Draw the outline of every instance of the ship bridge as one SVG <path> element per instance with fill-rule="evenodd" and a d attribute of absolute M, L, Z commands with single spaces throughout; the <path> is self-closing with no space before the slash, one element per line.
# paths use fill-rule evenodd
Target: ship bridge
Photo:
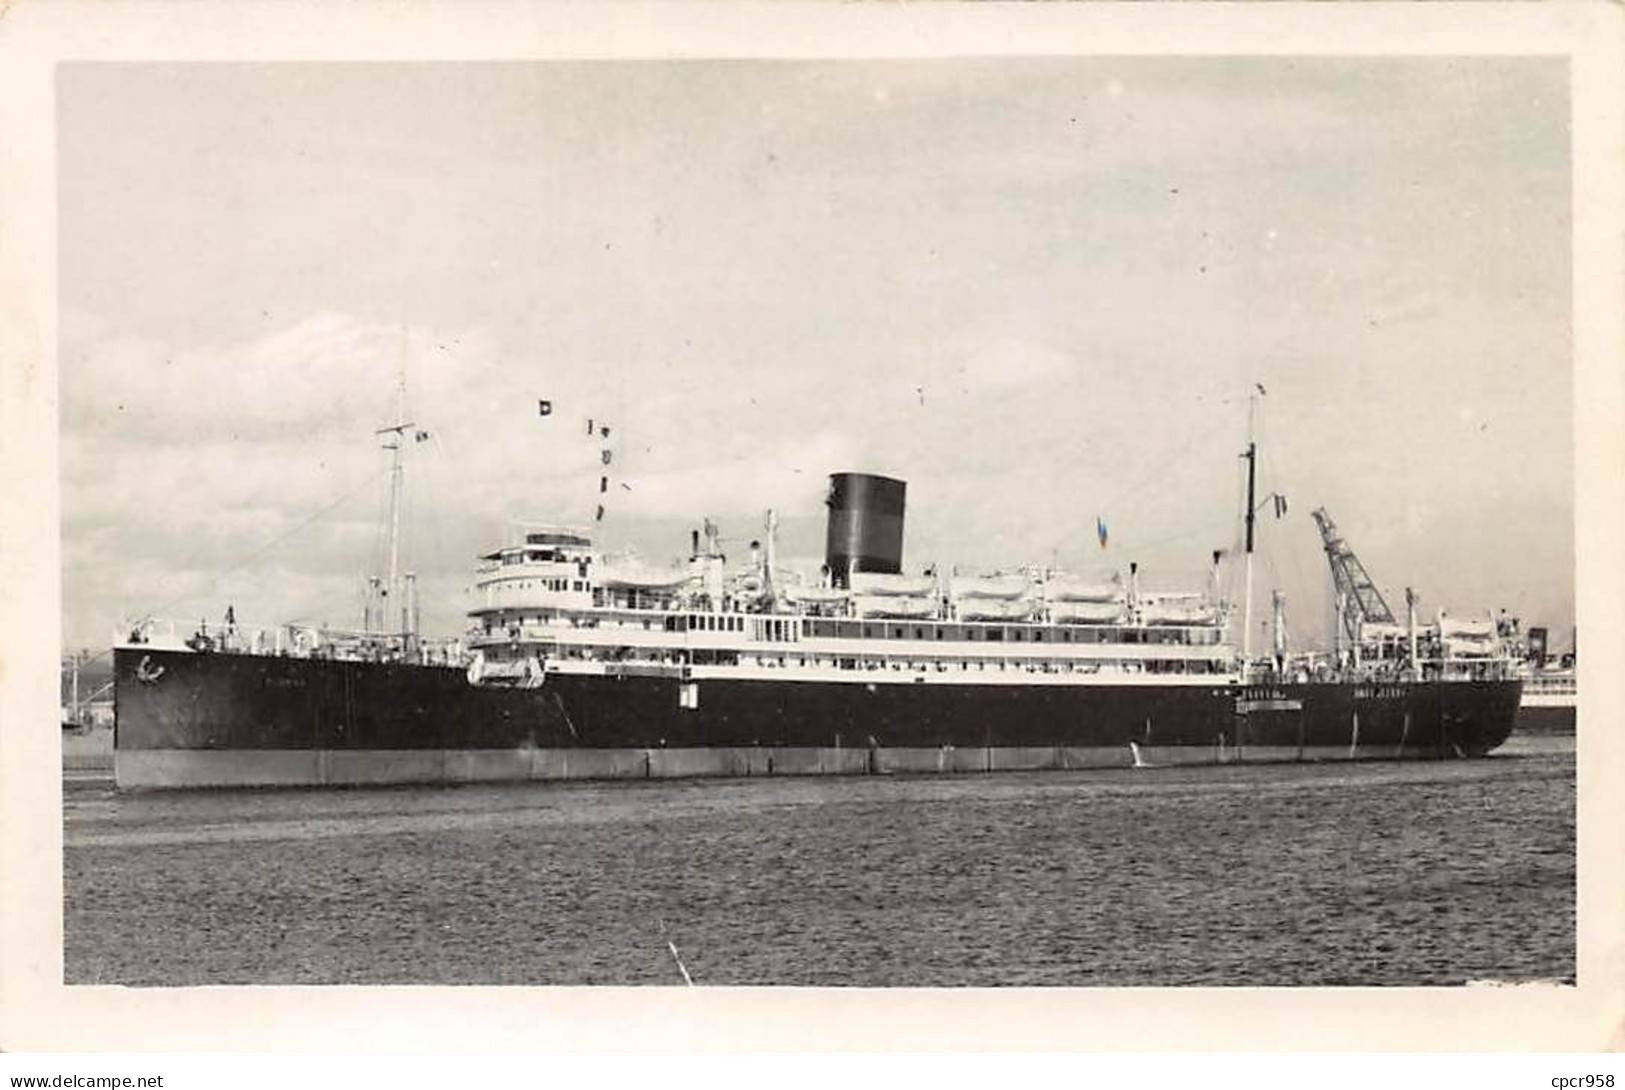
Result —
<path fill-rule="evenodd" d="M 469 614 L 475 617 L 521 607 L 565 609 L 584 609 L 591 606 L 593 569 L 596 563 L 591 536 L 573 527 L 527 528 L 518 542 L 481 555 L 474 586 L 475 604 Z"/>

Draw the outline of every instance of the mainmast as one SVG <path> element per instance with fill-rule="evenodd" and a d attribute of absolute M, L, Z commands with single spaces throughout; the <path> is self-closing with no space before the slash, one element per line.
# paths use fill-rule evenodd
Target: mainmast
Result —
<path fill-rule="evenodd" d="M 1250 661 L 1251 629 L 1250 615 L 1253 590 L 1253 568 L 1255 512 L 1256 446 L 1254 439 L 1254 416 L 1256 405 L 1256 396 L 1250 391 L 1248 413 L 1248 446 L 1243 456 L 1247 463 L 1247 483 L 1245 507 L 1244 590 L 1242 616 L 1242 658 L 1244 671 Z"/>

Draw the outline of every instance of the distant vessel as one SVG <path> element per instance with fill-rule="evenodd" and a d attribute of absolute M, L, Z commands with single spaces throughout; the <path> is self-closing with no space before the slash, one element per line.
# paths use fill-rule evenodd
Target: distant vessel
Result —
<path fill-rule="evenodd" d="M 113 684 L 110 665 L 99 661 L 102 655 L 92 656 L 87 652 L 77 651 L 63 656 L 61 672 L 61 725 L 63 730 L 84 732 L 111 728 L 113 721 Z"/>
<path fill-rule="evenodd" d="M 1517 619 L 1502 617 L 1502 633 L 1509 647 L 1520 650 L 1517 671 L 1524 682 L 1516 727 L 1521 733 L 1542 734 L 1574 734 L 1576 727 L 1577 705 L 1577 640 L 1571 636 L 1570 649 L 1564 653 L 1551 653 L 1549 646 L 1549 627 L 1532 625 L 1525 632 Z"/>
<path fill-rule="evenodd" d="M 410 589 L 401 610 L 369 609 L 363 631 L 338 633 L 295 627 L 182 631 L 144 622 L 116 648 L 116 773 L 120 787 L 296 785 L 634 777 L 1036 770 L 1251 761 L 1482 756 L 1511 733 L 1522 685 L 1492 623 L 1440 618 L 1397 625 L 1367 580 L 1340 587 L 1340 616 L 1351 636 L 1330 660 L 1277 653 L 1263 660 L 1226 642 L 1232 607 L 1220 597 L 1218 552 L 1206 587 L 1143 590 L 1137 564 L 1101 580 L 1030 566 L 982 574 L 902 570 L 906 484 L 875 474 L 838 473 L 830 477 L 824 563 L 816 577 L 790 574 L 777 565 L 774 512 L 743 563 L 728 564 L 713 523 L 693 532 L 686 560 L 661 568 L 603 555 L 582 528 L 532 526 L 480 558 L 468 632 L 457 641 L 421 639 Z M 1254 446 L 1249 442 L 1245 553 L 1251 581 Z M 1357 563 L 1333 531 L 1326 544 L 1340 582 Z M 394 444 L 394 488 L 400 481 L 400 442 Z M 388 592 L 402 585 L 392 560 Z"/>
<path fill-rule="evenodd" d="M 1524 676 L 1522 696 L 1517 719 L 1517 727 L 1520 732 L 1556 734 L 1572 734 L 1576 731 L 1577 708 L 1577 680 L 1575 666 L 1534 667 Z"/>

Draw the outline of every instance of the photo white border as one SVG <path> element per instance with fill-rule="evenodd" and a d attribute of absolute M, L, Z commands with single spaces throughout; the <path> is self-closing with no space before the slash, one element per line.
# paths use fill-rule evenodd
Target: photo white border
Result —
<path fill-rule="evenodd" d="M 1625 1047 L 1625 870 L 1618 860 L 1625 813 L 1625 549 L 1619 526 L 1625 493 L 1625 8 L 1603 3 L 1119 4 L 545 4 L 486 2 L 323 3 L 0 1 L 0 510 L 0 890 L 0 1048 L 57 1051 L 591 1050 L 595 1051 L 964 1050 L 1593 1050 Z M 1449 989 L 807 989 L 291 987 L 136 989 L 62 985 L 62 812 L 60 758 L 55 730 L 60 638 L 60 508 L 57 418 L 54 67 L 63 60 L 508 60 L 617 57 L 849 57 L 1076 54 L 1113 55 L 1549 55 L 1569 58 L 1573 95 L 1577 625 L 1584 634 L 1579 792 L 1578 985 Z"/>

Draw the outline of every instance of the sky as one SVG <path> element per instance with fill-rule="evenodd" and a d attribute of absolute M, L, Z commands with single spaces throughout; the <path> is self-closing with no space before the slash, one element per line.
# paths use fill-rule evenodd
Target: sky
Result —
<path fill-rule="evenodd" d="M 406 565 L 419 573 L 426 630 L 459 632 L 476 555 L 503 542 L 518 520 L 591 523 L 604 445 L 584 425 L 610 425 L 611 479 L 599 541 L 665 564 L 709 515 L 737 557 L 776 508 L 782 556 L 817 563 L 829 472 L 868 469 L 908 480 L 905 564 L 987 569 L 1039 562 L 1096 574 L 1138 562 L 1149 584 L 1200 584 L 1212 549 L 1236 550 L 1248 424 L 1260 445 L 1259 491 L 1288 497 L 1286 518 L 1260 517 L 1256 610 L 1283 589 L 1293 641 L 1311 647 L 1329 639 L 1330 578 L 1309 511 L 1325 505 L 1393 606 L 1414 586 L 1426 612 L 1507 609 L 1567 640 L 1574 613 L 1569 117 L 1566 64 L 1542 58 L 1053 57 L 854 61 L 643 61 L 393 64 L 63 64 L 58 70 L 59 302 L 65 639 L 101 647 L 134 616 L 174 617 L 358 624 L 361 578 L 380 567 L 387 461 L 374 430 L 392 422 L 402 373 L 408 418 L 431 437 L 407 451 Z"/>

